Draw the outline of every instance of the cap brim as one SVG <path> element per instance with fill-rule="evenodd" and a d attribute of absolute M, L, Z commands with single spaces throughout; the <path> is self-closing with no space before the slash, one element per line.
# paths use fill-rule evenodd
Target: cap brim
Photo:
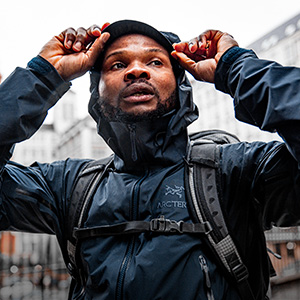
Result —
<path fill-rule="evenodd" d="M 145 23 L 139 21 L 131 20 L 122 20 L 113 23 L 106 27 L 102 32 L 110 32 L 110 37 L 107 44 L 110 44 L 118 38 L 125 35 L 130 34 L 141 34 L 149 37 L 153 39 L 163 46 L 168 52 L 173 50 L 172 44 L 161 32 L 157 30 L 153 27 Z"/>

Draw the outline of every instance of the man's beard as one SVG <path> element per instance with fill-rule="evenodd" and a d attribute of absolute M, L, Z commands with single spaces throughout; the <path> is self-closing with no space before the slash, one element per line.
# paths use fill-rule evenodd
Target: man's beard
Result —
<path fill-rule="evenodd" d="M 117 107 L 113 106 L 109 103 L 109 100 L 100 96 L 98 101 L 99 101 L 101 112 L 104 117 L 109 121 L 117 121 L 125 123 L 133 123 L 142 121 L 147 120 L 153 120 L 157 119 L 161 117 L 172 110 L 176 107 L 177 99 L 178 99 L 177 90 L 175 89 L 167 99 L 162 100 L 157 92 L 156 95 L 158 99 L 156 109 L 149 111 L 138 113 L 124 112 L 118 105 Z"/>

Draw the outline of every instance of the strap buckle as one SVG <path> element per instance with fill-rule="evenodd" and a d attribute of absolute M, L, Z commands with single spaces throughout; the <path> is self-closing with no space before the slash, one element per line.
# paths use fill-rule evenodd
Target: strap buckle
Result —
<path fill-rule="evenodd" d="M 176 232 L 183 233 L 183 227 L 182 229 L 183 223 L 183 221 L 178 221 L 166 219 L 165 218 L 163 215 L 158 218 L 150 220 L 150 231 L 157 232 Z"/>
<path fill-rule="evenodd" d="M 235 279 L 236 277 L 237 282 L 240 282 L 246 280 L 248 277 L 249 276 L 247 268 L 241 263 L 240 264 L 236 266 L 233 269 L 232 267 L 232 272 L 233 272 Z"/>

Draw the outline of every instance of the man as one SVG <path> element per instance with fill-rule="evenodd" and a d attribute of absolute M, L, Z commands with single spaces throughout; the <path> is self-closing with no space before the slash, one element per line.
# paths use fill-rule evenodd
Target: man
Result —
<path fill-rule="evenodd" d="M 1 108 L 0 129 L 2 179 L 1 195 L 1 229 L 56 234 L 64 256 L 67 256 L 66 232 L 70 214 L 70 196 L 77 176 L 88 160 L 69 160 L 47 164 L 36 163 L 29 168 L 8 161 L 13 144 L 30 137 L 42 123 L 48 110 L 70 87 L 69 81 L 91 69 L 91 97 L 89 109 L 98 126 L 98 131 L 115 153 L 112 166 L 102 179 L 93 197 L 86 219 L 82 221 L 82 228 L 110 225 L 137 220 L 150 221 L 162 215 L 167 219 L 192 223 L 191 212 L 187 209 L 184 181 L 184 169 L 186 153 L 189 142 L 186 127 L 197 118 L 197 110 L 192 101 L 192 90 L 183 70 L 176 61 L 199 80 L 214 82 L 217 88 L 234 96 L 236 114 L 238 118 L 266 130 L 277 130 L 287 143 L 239 143 L 221 146 L 221 161 L 218 171 L 222 208 L 229 229 L 249 272 L 249 281 L 254 299 L 264 299 L 268 288 L 269 272 L 263 229 L 268 228 L 273 224 L 288 226 L 299 224 L 300 214 L 298 202 L 299 196 L 299 116 L 298 112 L 300 70 L 296 68 L 284 68 L 275 63 L 259 60 L 252 51 L 239 48 L 237 43 L 230 35 L 217 31 L 209 31 L 188 43 L 182 42 L 173 34 L 160 32 L 143 23 L 127 20 L 114 23 L 102 30 L 95 26 L 88 29 L 68 29 L 52 39 L 28 65 L 26 69 L 18 68 L 0 87 Z M 85 238 L 80 245 L 80 254 L 77 258 L 83 270 L 82 281 L 78 280 L 69 292 L 72 299 L 240 299 L 237 289 L 216 264 L 216 258 L 207 248 L 203 236 L 186 234 L 156 234 L 147 232 L 138 234 Z"/>

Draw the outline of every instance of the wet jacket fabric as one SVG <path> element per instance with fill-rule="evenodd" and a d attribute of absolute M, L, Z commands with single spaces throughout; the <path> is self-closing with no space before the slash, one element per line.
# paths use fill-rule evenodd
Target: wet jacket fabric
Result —
<path fill-rule="evenodd" d="M 270 131 L 277 131 L 283 138 L 285 143 L 244 142 L 222 146 L 219 180 L 222 191 L 221 205 L 230 231 L 250 274 L 249 279 L 255 299 L 263 299 L 268 287 L 269 270 L 263 230 L 275 225 L 280 226 L 298 225 L 300 216 L 299 199 L 299 175 L 298 166 L 300 146 L 300 119 L 298 109 L 300 98 L 300 69 L 280 66 L 276 63 L 257 59 L 254 53 L 236 47 L 229 50 L 218 64 L 215 80 L 217 88 L 234 97 L 235 114 L 240 120 Z M 98 122 L 98 131 L 115 152 L 114 166 L 104 178 L 96 192 L 84 226 L 110 225 L 132 220 L 144 220 L 149 221 L 162 215 L 171 220 L 192 222 L 186 201 L 184 182 L 184 159 L 188 143 L 187 126 L 196 118 L 197 110 L 192 101 L 192 91 L 189 83 L 183 73 L 177 78 L 180 107 L 157 121 L 146 121 L 130 124 L 116 122 L 108 123 L 103 119 L 95 101 L 90 109 L 93 117 Z M 52 67 L 43 58 L 38 57 L 31 61 L 26 69 L 18 68 L 0 87 L 0 152 L 1 158 L 0 229 L 55 234 L 62 249 L 66 253 L 65 233 L 68 216 L 69 199 L 75 178 L 88 160 L 71 159 L 45 164 L 36 163 L 28 167 L 9 161 L 14 144 L 30 137 L 41 125 L 49 108 L 69 89 L 70 84 L 63 81 Z M 214 299 L 240 299 L 235 289 L 214 262 L 214 258 L 204 245 L 202 236 L 188 235 L 158 235 L 151 232 L 127 236 L 101 237 L 87 239 L 82 243 L 80 253 L 86 276 L 86 288 L 78 284 L 72 292 L 74 299 L 152 299 L 207 299 L 208 289 L 203 263 L 207 264 Z"/>

